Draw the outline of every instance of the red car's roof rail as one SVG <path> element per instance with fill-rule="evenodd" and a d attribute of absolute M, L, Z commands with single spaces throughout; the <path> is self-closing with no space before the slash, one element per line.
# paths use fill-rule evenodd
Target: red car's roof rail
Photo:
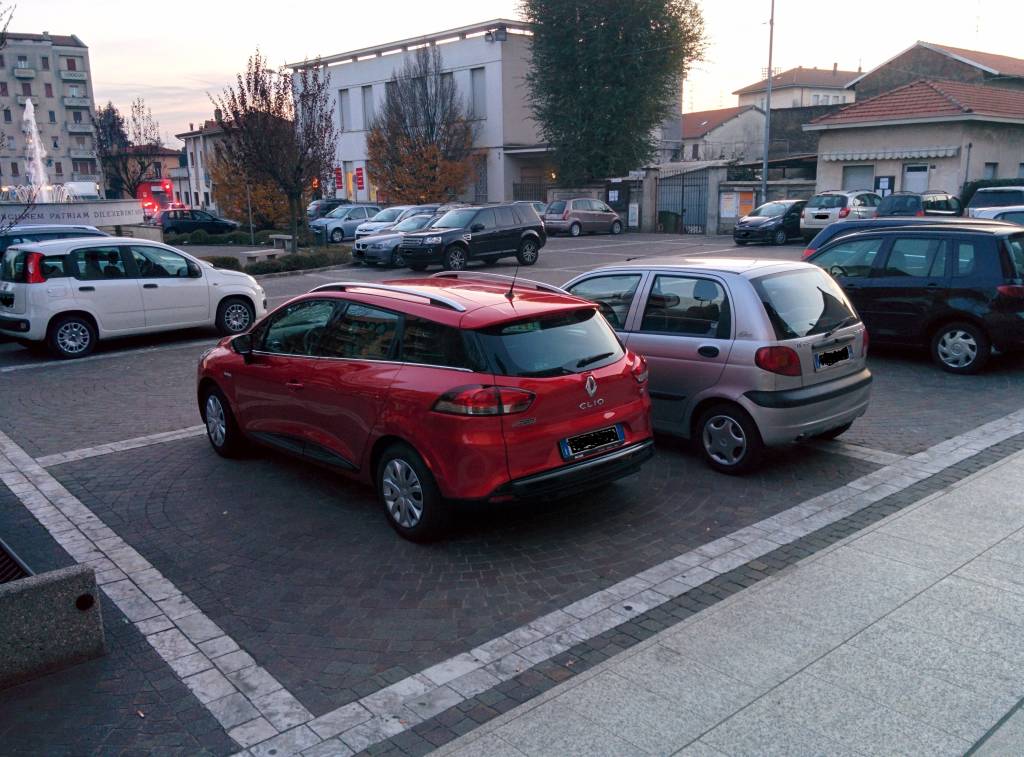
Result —
<path fill-rule="evenodd" d="M 444 271 L 432 275 L 431 278 L 476 279 L 491 281 L 512 283 L 514 281 L 517 287 L 521 285 L 540 291 L 565 295 L 570 293 L 557 286 L 529 279 L 499 274 L 471 271 Z"/>
<path fill-rule="evenodd" d="M 461 303 L 445 297 L 411 288 L 380 284 L 376 284 L 361 282 L 338 282 L 315 287 L 309 293 L 333 291 L 343 292 L 352 289 L 365 289 L 383 292 L 419 297 L 426 300 L 431 304 L 447 308 L 457 312 L 465 312 L 466 308 Z"/>

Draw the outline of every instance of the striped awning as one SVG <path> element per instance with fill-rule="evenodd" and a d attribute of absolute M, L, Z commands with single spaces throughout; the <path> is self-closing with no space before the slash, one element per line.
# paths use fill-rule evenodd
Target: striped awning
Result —
<path fill-rule="evenodd" d="M 934 146 L 917 148 L 877 149 L 865 149 L 861 150 L 853 149 L 824 152 L 819 155 L 820 159 L 826 161 L 845 161 L 891 159 L 913 159 L 955 157 L 960 153 L 960 146 Z"/>

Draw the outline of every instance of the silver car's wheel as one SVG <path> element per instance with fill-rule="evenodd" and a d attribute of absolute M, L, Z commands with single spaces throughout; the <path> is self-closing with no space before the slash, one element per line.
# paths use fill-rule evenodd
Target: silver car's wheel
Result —
<path fill-rule="evenodd" d="M 80 316 L 74 315 L 58 316 L 49 326 L 46 343 L 51 354 L 62 359 L 73 359 L 87 356 L 95 349 L 98 337 L 95 326 L 91 322 Z"/>
<path fill-rule="evenodd" d="M 70 356 L 75 356 L 86 351 L 91 341 L 91 334 L 83 323 L 76 321 L 71 321 L 60 326 L 56 333 L 56 341 L 62 352 Z"/>
<path fill-rule="evenodd" d="M 570 227 L 569 232 L 571 236 L 576 237 L 580 236 L 582 232 L 582 228 L 580 224 L 573 222 Z"/>
<path fill-rule="evenodd" d="M 616 220 L 612 224 L 610 231 L 612 235 L 619 235 L 622 231 L 622 225 L 620 221 Z"/>
<path fill-rule="evenodd" d="M 757 463 L 764 445 L 756 426 L 747 413 L 737 406 L 730 404 L 721 404 L 709 408 L 703 413 L 695 429 L 701 452 L 710 466 L 721 472 L 735 474 L 747 471 Z"/>
<path fill-rule="evenodd" d="M 385 466 L 382 478 L 382 496 L 389 515 L 402 528 L 413 528 L 419 523 L 422 516 L 424 504 L 423 487 L 415 471 L 404 459 L 393 459 Z"/>
<path fill-rule="evenodd" d="M 335 243 L 339 243 L 343 241 L 344 237 L 344 230 L 340 228 L 336 228 L 331 231 L 330 240 Z"/>
<path fill-rule="evenodd" d="M 215 448 L 223 448 L 227 437 L 227 423 L 224 409 L 219 398 L 216 394 L 210 394 L 206 401 L 205 410 L 206 426 L 208 437 Z"/>
<path fill-rule="evenodd" d="M 935 334 L 932 341 L 932 357 L 938 365 L 949 372 L 965 374 L 979 371 L 989 359 L 991 352 L 991 346 L 986 334 L 980 329 L 970 323 L 953 323 L 940 328 Z"/>
<path fill-rule="evenodd" d="M 747 450 L 747 443 L 746 436 L 741 426 L 733 418 L 723 415 L 717 415 L 710 418 L 703 428 L 702 440 L 706 453 L 719 464 L 730 466 L 735 465 L 741 461 Z"/>

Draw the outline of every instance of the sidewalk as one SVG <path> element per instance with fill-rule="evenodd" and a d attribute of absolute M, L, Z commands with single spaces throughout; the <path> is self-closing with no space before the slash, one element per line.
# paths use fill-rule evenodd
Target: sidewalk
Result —
<path fill-rule="evenodd" d="M 975 748 L 980 755 L 1024 754 L 1024 711 L 1016 709 L 1024 694 L 1024 453 L 1019 453 L 747 589 L 554 688 L 444 747 L 436 754 L 466 756 L 646 754 L 729 755 L 963 754 Z"/>

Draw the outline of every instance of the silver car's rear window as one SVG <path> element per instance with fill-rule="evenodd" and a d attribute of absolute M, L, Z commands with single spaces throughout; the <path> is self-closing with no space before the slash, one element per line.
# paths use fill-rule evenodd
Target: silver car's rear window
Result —
<path fill-rule="evenodd" d="M 846 195 L 816 195 L 807 202 L 806 208 L 822 209 L 841 208 L 846 207 L 847 199 Z"/>
<path fill-rule="evenodd" d="M 756 278 L 751 282 L 761 301 L 779 340 L 791 339 L 827 332 L 843 324 L 856 323 L 858 319 L 841 288 L 827 273 L 819 269 L 803 269 Z"/>

